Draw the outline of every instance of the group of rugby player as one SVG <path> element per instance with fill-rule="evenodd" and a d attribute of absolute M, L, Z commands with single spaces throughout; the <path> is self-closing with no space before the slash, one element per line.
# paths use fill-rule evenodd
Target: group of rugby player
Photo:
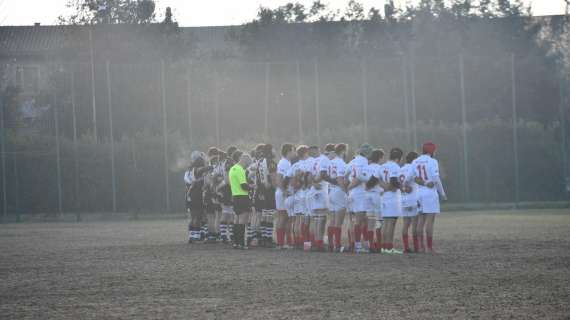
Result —
<path fill-rule="evenodd" d="M 262 143 L 249 153 L 245 153 L 232 146 L 226 152 L 211 147 L 206 154 L 199 152 L 192 153 L 190 166 L 184 177 L 187 188 L 187 207 L 190 214 L 189 241 L 231 242 L 235 248 L 246 249 L 250 246 L 260 246 L 315 251 L 400 254 L 405 253 L 433 252 L 433 231 L 435 217 L 440 211 L 439 199 L 447 200 L 439 174 L 438 162 L 434 157 L 436 146 L 432 141 L 422 144 L 422 154 L 411 151 L 405 155 L 400 148 L 392 148 L 387 155 L 381 148 L 374 148 L 368 144 L 361 145 L 350 160 L 347 144 L 327 144 L 322 152 L 318 146 L 283 144 L 281 148 L 281 159 L 276 163 L 272 146 Z M 397 218 L 403 218 L 402 231 L 403 252 L 393 248 Z M 409 229 L 413 240 L 410 244 Z M 346 231 L 343 238 L 343 224 Z M 204 228 L 206 220 L 208 228 Z"/>

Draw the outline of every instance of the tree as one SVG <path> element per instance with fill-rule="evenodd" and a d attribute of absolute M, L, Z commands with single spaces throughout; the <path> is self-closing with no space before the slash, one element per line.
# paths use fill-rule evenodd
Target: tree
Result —
<path fill-rule="evenodd" d="M 85 25 L 92 24 L 146 24 L 156 21 L 155 8 L 155 4 L 154 0 L 69 0 L 67 7 L 75 11 L 69 16 L 60 16 L 58 19 L 61 24 Z"/>

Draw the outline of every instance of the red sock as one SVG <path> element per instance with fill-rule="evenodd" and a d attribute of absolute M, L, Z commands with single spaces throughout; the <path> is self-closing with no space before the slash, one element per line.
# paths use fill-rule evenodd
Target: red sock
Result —
<path fill-rule="evenodd" d="M 316 243 L 317 248 L 322 249 L 323 249 L 324 245 L 324 241 L 322 240 L 317 240 L 315 241 Z"/>
<path fill-rule="evenodd" d="M 406 234 L 402 234 L 403 245 L 404 247 L 404 251 L 409 251 L 409 238 L 407 232 Z"/>
<path fill-rule="evenodd" d="M 413 241 L 414 251 L 418 252 L 420 248 L 419 247 L 419 240 L 417 235 L 413 235 Z"/>
<path fill-rule="evenodd" d="M 360 242 L 361 240 L 361 228 L 359 224 L 355 225 L 353 229 L 354 229 L 354 241 L 356 242 Z"/>
<path fill-rule="evenodd" d="M 276 231 L 277 244 L 278 246 L 282 246 L 284 245 L 284 241 L 285 235 L 284 230 L 281 228 L 277 228 Z"/>
<path fill-rule="evenodd" d="M 382 240 L 381 242 L 382 236 L 382 234 L 381 229 L 376 229 L 376 238 L 377 236 L 376 247 L 378 249 L 383 249 L 382 244 Z"/>
<path fill-rule="evenodd" d="M 292 234 L 290 231 L 285 233 L 287 245 L 292 246 L 294 245 Z"/>
<path fill-rule="evenodd" d="M 432 236 L 426 236 L 427 244 L 427 246 L 428 250 L 432 250 L 433 248 L 433 240 Z"/>
<path fill-rule="evenodd" d="M 388 242 L 388 243 L 385 244 L 386 248 L 386 249 L 390 250 L 393 249 L 393 244 Z"/>
<path fill-rule="evenodd" d="M 335 227 L 334 230 L 335 242 L 335 246 L 338 248 L 342 247 L 341 246 L 341 227 Z"/>

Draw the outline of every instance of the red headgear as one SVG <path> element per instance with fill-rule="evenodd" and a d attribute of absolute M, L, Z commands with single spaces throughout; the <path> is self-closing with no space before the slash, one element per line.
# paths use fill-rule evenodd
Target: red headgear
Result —
<path fill-rule="evenodd" d="M 436 150 L 437 146 L 432 142 L 430 141 L 423 143 L 422 149 L 424 153 L 428 153 L 432 155 Z"/>

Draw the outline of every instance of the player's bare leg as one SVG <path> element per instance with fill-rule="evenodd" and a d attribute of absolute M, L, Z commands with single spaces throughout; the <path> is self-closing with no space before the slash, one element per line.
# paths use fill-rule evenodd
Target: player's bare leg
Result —
<path fill-rule="evenodd" d="M 324 251 L 324 235 L 327 218 L 328 210 L 324 209 L 318 209 L 320 210 L 315 210 L 313 224 L 313 230 L 315 237 L 315 244 L 318 251 Z"/>
<path fill-rule="evenodd" d="M 425 218 L 425 214 L 421 213 L 422 214 L 418 214 L 417 225 L 418 250 L 418 252 L 425 252 L 424 239 L 424 232 Z"/>
<path fill-rule="evenodd" d="M 404 249 L 404 253 L 409 253 L 411 252 L 409 244 L 409 229 L 412 223 L 412 218 L 410 217 L 404 217 L 403 219 L 402 232 L 402 240 Z"/>
<path fill-rule="evenodd" d="M 418 252 L 419 250 L 419 242 L 417 232 L 418 216 L 416 216 L 412 218 L 411 225 L 412 230 L 413 248 L 414 252 Z"/>
<path fill-rule="evenodd" d="M 367 232 L 368 224 L 366 212 L 358 212 L 354 214 L 354 225 L 353 230 L 354 234 L 355 250 L 356 253 L 363 253 L 367 250 L 362 246 L 362 240 L 365 240 L 367 237 Z"/>
<path fill-rule="evenodd" d="M 426 242 L 428 252 L 432 253 L 436 253 L 433 248 L 433 237 L 435 218 L 435 214 L 428 214 L 424 216 L 425 222 Z"/>
<path fill-rule="evenodd" d="M 275 216 L 276 238 L 277 245 L 277 249 L 283 249 L 285 245 L 286 232 L 287 228 L 287 218 L 288 218 L 286 210 L 280 210 L 276 212 Z"/>

